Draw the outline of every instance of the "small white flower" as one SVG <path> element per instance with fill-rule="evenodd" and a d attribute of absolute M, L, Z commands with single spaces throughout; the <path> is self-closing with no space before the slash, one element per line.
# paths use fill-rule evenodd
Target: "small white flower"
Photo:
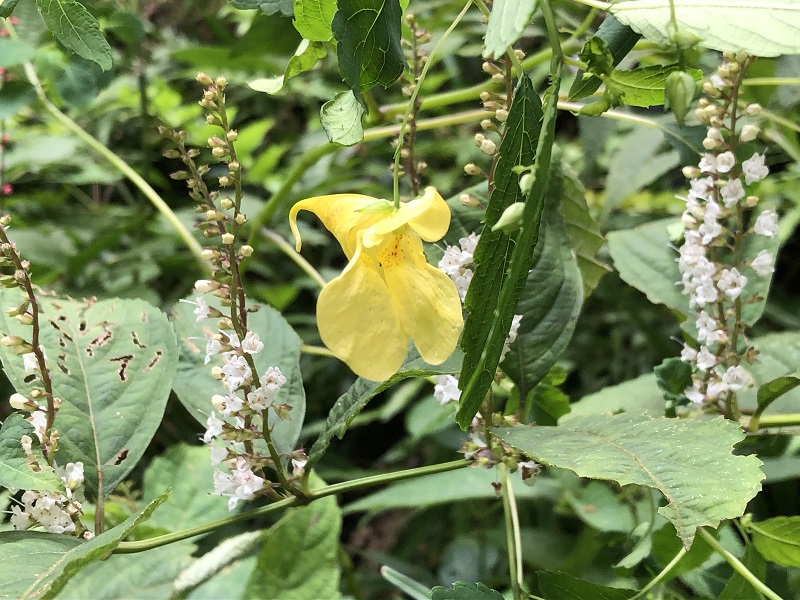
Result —
<path fill-rule="evenodd" d="M 717 157 L 711 154 L 704 154 L 701 159 L 698 166 L 703 173 L 716 173 L 718 168 L 717 165 Z"/>
<path fill-rule="evenodd" d="M 697 368 L 703 371 L 706 371 L 712 368 L 717 362 L 717 358 L 708 348 L 704 346 L 699 351 L 697 357 Z"/>
<path fill-rule="evenodd" d="M 723 374 L 722 381 L 730 391 L 738 391 L 740 390 L 750 383 L 750 378 L 746 370 L 740 366 L 734 366 L 727 369 L 727 371 Z"/>
<path fill-rule="evenodd" d="M 23 363 L 23 368 L 26 374 L 34 373 L 39 367 L 37 358 L 35 353 L 31 352 L 22 355 Z"/>
<path fill-rule="evenodd" d="M 758 217 L 754 226 L 753 230 L 756 234 L 768 237 L 774 237 L 778 232 L 778 221 L 777 212 L 770 210 L 764 210 Z"/>
<path fill-rule="evenodd" d="M 465 298 L 474 274 L 471 269 L 464 269 L 463 273 L 452 278 L 455 284 L 462 302 L 462 304 Z"/>
<path fill-rule="evenodd" d="M 296 477 L 302 476 L 304 472 L 306 464 L 307 464 L 308 460 L 298 459 L 292 458 L 291 461 L 293 469 L 293 475 Z"/>
<path fill-rule="evenodd" d="M 767 277 L 774 271 L 772 254 L 766 250 L 761 250 L 757 256 L 752 261 L 750 266 L 760 277 Z"/>
<path fill-rule="evenodd" d="M 180 300 L 182 301 L 191 304 L 195 305 L 196 307 L 193 311 L 196 317 L 196 322 L 201 321 L 210 317 L 212 309 L 202 297 L 197 297 L 196 302 L 192 302 L 187 300 Z"/>
<path fill-rule="evenodd" d="M 213 356 L 217 354 L 221 351 L 221 343 L 215 337 L 209 336 L 207 339 L 206 352 L 204 360 L 204 364 L 208 364 Z"/>
<path fill-rule="evenodd" d="M 275 397 L 277 393 L 264 387 L 259 387 L 248 393 L 247 398 L 248 404 L 251 409 L 255 411 L 261 411 L 266 409 L 269 404 Z"/>
<path fill-rule="evenodd" d="M 208 293 L 217 290 L 220 286 L 218 282 L 211 280 L 197 280 L 194 287 L 195 291 L 202 294 Z"/>
<path fill-rule="evenodd" d="M 29 400 L 21 394 L 17 393 L 13 393 L 9 399 L 9 403 L 11 407 L 17 410 L 28 410 L 28 404 Z"/>
<path fill-rule="evenodd" d="M 685 389 L 684 394 L 690 401 L 696 404 L 703 404 L 705 397 L 701 390 L 700 386 L 700 382 L 695 380 L 692 386 Z"/>
<path fill-rule="evenodd" d="M 30 515 L 22 510 L 18 505 L 13 505 L 11 508 L 10 524 L 17 530 L 26 530 L 33 524 Z"/>
<path fill-rule="evenodd" d="M 718 297 L 718 291 L 711 279 L 705 279 L 695 289 L 690 302 L 694 305 L 702 307 L 706 304 L 710 304 L 716 302 Z"/>
<path fill-rule="evenodd" d="M 224 382 L 226 386 L 230 391 L 234 391 L 240 387 L 247 380 L 251 377 L 252 372 L 246 360 L 243 356 L 234 355 L 233 353 L 225 353 L 223 356 L 225 360 L 225 364 L 222 368 L 222 372 L 224 376 Z"/>
<path fill-rule="evenodd" d="M 265 386 L 273 385 L 279 388 L 286 384 L 286 377 L 282 375 L 281 370 L 277 367 L 269 367 L 265 372 L 260 379 L 261 383 Z"/>
<path fill-rule="evenodd" d="M 717 73 L 713 73 L 710 77 L 710 82 L 714 88 L 721 91 L 725 89 L 728 85 L 725 79 L 724 79 Z"/>
<path fill-rule="evenodd" d="M 695 362 L 697 355 L 697 350 L 688 345 L 684 345 L 681 354 L 681 359 L 685 362 Z"/>
<path fill-rule="evenodd" d="M 459 400 L 461 392 L 458 386 L 458 379 L 451 375 L 447 374 L 434 377 L 435 382 L 434 393 L 434 397 L 443 405 Z"/>
<path fill-rule="evenodd" d="M 264 348 L 264 344 L 260 340 L 259 336 L 255 333 L 249 330 L 241 344 L 242 351 L 252 355 L 258 353 Z"/>
<path fill-rule="evenodd" d="M 727 151 L 722 153 L 717 156 L 716 164 L 717 172 L 720 173 L 726 173 L 730 171 L 736 164 L 736 160 L 734 155 L 731 151 Z"/>
<path fill-rule="evenodd" d="M 210 448 L 210 455 L 211 465 L 215 466 L 222 463 L 228 456 L 228 450 L 225 446 L 212 445 Z"/>
<path fill-rule="evenodd" d="M 203 441 L 208 444 L 212 439 L 221 435 L 223 431 L 224 422 L 217 417 L 213 411 L 208 418 L 206 423 L 207 429 L 203 437 Z"/>
<path fill-rule="evenodd" d="M 510 350 L 511 345 L 516 341 L 520 324 L 521 323 L 522 315 L 513 315 L 512 322 L 507 339 L 505 341 L 504 346 L 501 353 L 500 361 L 502 361 L 506 355 Z"/>
<path fill-rule="evenodd" d="M 84 464 L 80 462 L 75 463 L 71 462 L 67 464 L 61 477 L 67 488 L 74 491 L 84 482 Z"/>
<path fill-rule="evenodd" d="M 717 399 L 723 394 L 728 391 L 727 385 L 722 381 L 715 378 L 711 378 L 707 383 L 706 394 L 707 398 L 712 400 Z"/>
<path fill-rule="evenodd" d="M 764 155 L 759 155 L 758 153 L 754 153 L 751 158 L 742 162 L 742 169 L 747 185 L 764 179 L 769 174 L 769 168 L 765 166 L 765 159 Z"/>
<path fill-rule="evenodd" d="M 42 410 L 35 410 L 27 419 L 32 425 L 40 443 L 43 441 L 43 437 L 45 433 L 47 422 L 47 414 Z"/>
<path fill-rule="evenodd" d="M 702 245 L 709 245 L 723 233 L 723 229 L 720 223 L 712 219 L 708 219 L 697 229 L 702 236 Z"/>
<path fill-rule="evenodd" d="M 720 194 L 726 207 L 731 208 L 742 198 L 746 195 L 740 179 L 736 178 L 731 178 L 720 190 Z"/>
<path fill-rule="evenodd" d="M 734 299 L 738 298 L 747 282 L 746 277 L 739 272 L 737 268 L 734 267 L 730 269 L 723 269 L 717 285 L 720 291 L 724 292 L 730 299 Z"/>
<path fill-rule="evenodd" d="M 689 195 L 693 200 L 701 199 L 706 200 L 710 200 L 710 192 L 714 186 L 714 180 L 710 177 L 701 178 L 691 179 Z"/>

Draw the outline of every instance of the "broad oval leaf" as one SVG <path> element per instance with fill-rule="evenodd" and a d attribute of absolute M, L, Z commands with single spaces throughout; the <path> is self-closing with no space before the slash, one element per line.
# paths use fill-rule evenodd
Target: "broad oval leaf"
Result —
<path fill-rule="evenodd" d="M 362 117 L 366 110 L 356 97 L 352 90 L 337 93 L 333 99 L 327 102 L 321 107 L 320 114 L 321 123 L 328 137 L 329 142 L 346 146 L 350 146 L 359 143 L 363 138 L 364 132 L 362 124 Z"/>
<path fill-rule="evenodd" d="M 753 542 L 762 556 L 768 560 L 783 566 L 800 567 L 800 517 L 782 517 L 768 519 L 764 521 L 747 523 L 746 527 L 752 537 Z"/>
<path fill-rule="evenodd" d="M 255 355 L 255 364 L 260 376 L 269 366 L 278 367 L 287 380 L 276 399 L 291 406 L 288 420 L 277 420 L 274 411 L 270 411 L 270 424 L 273 428 L 272 437 L 280 453 L 294 451 L 305 414 L 305 396 L 299 362 L 301 351 L 301 340 L 279 312 L 268 306 L 262 305 L 258 311 L 248 315 L 248 328 L 258 334 L 265 346 L 263 350 Z M 213 320 L 197 322 L 193 311 L 194 307 L 188 302 L 180 302 L 173 307 L 171 318 L 177 334 L 180 359 L 174 385 L 175 392 L 181 402 L 198 422 L 204 425 L 212 410 L 211 399 L 213 395 L 226 393 L 222 383 L 211 376 L 212 366 L 223 364 L 220 355 L 213 356 L 208 364 L 204 364 L 205 356 L 206 334 L 216 333 Z M 209 294 L 203 296 L 209 305 L 221 310 L 218 298 Z"/>
<path fill-rule="evenodd" d="M 404 54 L 400 43 L 402 10 L 398 0 L 338 0 L 338 8 L 331 25 L 333 34 L 338 42 L 337 49 L 340 71 L 344 79 L 357 95 L 378 85 L 385 88 L 394 83 L 401 74 L 406 64 Z"/>
<path fill-rule="evenodd" d="M 668 503 L 658 511 L 672 522 L 686 549 L 690 547 L 698 527 L 706 526 L 717 527 L 722 520 L 742 516 L 748 501 L 760 490 L 764 476 L 759 467 L 762 463 L 754 456 L 738 456 L 731 453 L 732 447 L 745 438 L 739 425 L 722 418 L 687 420 L 656 418 L 629 413 L 614 415 L 598 415 L 574 418 L 557 427 L 524 426 L 492 430 L 505 442 L 539 462 L 556 467 L 570 469 L 582 477 L 612 480 L 622 485 L 635 484 L 660 490 Z"/>
<path fill-rule="evenodd" d="M 45 350 L 53 384 L 54 395 L 63 401 L 53 427 L 60 432 L 59 448 L 56 458 L 60 464 L 79 461 L 84 462 L 87 492 L 93 497 L 106 497 L 129 474 L 144 453 L 161 421 L 176 371 L 177 355 L 174 332 L 165 315 L 144 301 L 129 299 L 90 301 L 64 300 L 41 295 L 39 300 L 42 308 L 40 341 Z M 28 398 L 33 387 L 26 380 L 21 358 L 2 346 L 0 352 L 5 372 L 16 389 Z M 1 331 L 30 338 L 30 327 L 23 326 L 3 312 L 0 318 Z M 22 299 L 17 290 L 3 290 L 0 299 L 4 306 L 17 306 Z"/>
<path fill-rule="evenodd" d="M 770 1 L 768 9 L 758 0 L 622 0 L 609 5 L 608 10 L 621 22 L 628 25 L 649 39 L 666 44 L 670 44 L 668 24 L 671 20 L 670 5 L 674 6 L 674 12 L 678 30 L 692 33 L 700 37 L 700 45 L 719 51 L 743 51 L 756 56 L 766 57 L 800 53 L 800 4 L 795 0 L 782 0 Z"/>
<path fill-rule="evenodd" d="M 310 41 L 326 42 L 332 38 L 331 24 L 337 9 L 337 0 L 294 0 L 294 25 L 298 32 L 306 39 Z"/>

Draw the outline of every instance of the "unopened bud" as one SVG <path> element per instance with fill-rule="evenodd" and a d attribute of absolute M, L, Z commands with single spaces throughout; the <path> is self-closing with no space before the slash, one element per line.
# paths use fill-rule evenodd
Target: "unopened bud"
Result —
<path fill-rule="evenodd" d="M 222 367 L 221 367 L 217 365 L 212 367 L 211 372 L 211 377 L 217 380 L 222 380 L 224 373 L 223 375 Z"/>
<path fill-rule="evenodd" d="M 466 193 L 462 193 L 459 197 L 461 204 L 467 207 L 475 207 L 479 205 L 478 201 L 475 197 L 471 195 Z"/>
<path fill-rule="evenodd" d="M 219 177 L 219 185 L 222 187 L 227 187 L 233 184 L 233 180 L 230 176 L 226 175 Z"/>
<path fill-rule="evenodd" d="M 707 150 L 712 150 L 721 146 L 721 142 L 707 137 L 703 141 L 703 147 Z"/>
<path fill-rule="evenodd" d="M 228 153 L 227 149 L 222 147 L 214 147 L 212 150 L 212 155 L 219 158 L 226 156 Z"/>
<path fill-rule="evenodd" d="M 486 138 L 482 133 L 479 133 L 475 134 L 474 139 L 476 146 L 480 146 L 485 140 Z"/>
<path fill-rule="evenodd" d="M 36 405 L 25 397 L 18 393 L 13 393 L 9 399 L 9 403 L 14 410 L 27 411 L 35 409 Z"/>
<path fill-rule="evenodd" d="M 203 260 L 211 262 L 219 258 L 219 252 L 213 249 L 207 248 L 202 251 L 200 256 Z"/>
<path fill-rule="evenodd" d="M 218 88 L 223 89 L 225 88 L 227 84 L 227 80 L 223 77 L 217 77 L 214 82 L 214 83 Z"/>
<path fill-rule="evenodd" d="M 252 255 L 254 251 L 253 247 L 249 245 L 242 245 L 239 251 L 239 252 L 241 256 L 246 258 Z"/>
<path fill-rule="evenodd" d="M 685 166 L 682 170 L 682 174 L 688 179 L 693 179 L 698 177 L 702 174 L 699 168 L 695 166 Z"/>
<path fill-rule="evenodd" d="M 246 216 L 242 213 L 238 213 L 240 214 L 237 214 L 234 220 L 236 224 L 241 226 L 242 225 L 247 221 Z"/>
<path fill-rule="evenodd" d="M 516 230 L 521 226 L 525 203 L 523 202 L 515 202 L 506 208 L 496 223 L 492 226 L 491 230 L 494 231 L 500 230 L 507 234 L 509 234 Z"/>
<path fill-rule="evenodd" d="M 497 148 L 495 142 L 486 138 L 480 145 L 480 149 L 483 153 L 491 156 L 495 153 Z"/>
<path fill-rule="evenodd" d="M 238 132 L 235 130 L 229 130 L 226 134 L 226 138 L 229 142 L 233 142 L 237 140 L 238 138 Z"/>
<path fill-rule="evenodd" d="M 533 185 L 535 180 L 535 176 L 530 172 L 526 172 L 520 177 L 519 182 L 519 187 L 523 194 L 528 194 Z"/>
<path fill-rule="evenodd" d="M 760 131 L 758 127 L 754 125 L 748 124 L 742 128 L 739 138 L 743 142 L 748 142 L 754 140 L 758 135 Z"/>
<path fill-rule="evenodd" d="M 28 326 L 33 324 L 33 316 L 28 312 L 22 314 L 16 315 L 15 319 L 16 318 L 20 324 Z"/>
<path fill-rule="evenodd" d="M 508 110 L 504 109 L 498 109 L 495 113 L 495 117 L 498 121 L 502 123 L 507 121 L 508 115 Z"/>
<path fill-rule="evenodd" d="M 232 174 L 235 173 L 239 172 L 241 168 L 241 166 L 239 162 L 234 160 L 229 163 L 228 166 L 229 169 Z"/>
<path fill-rule="evenodd" d="M 746 106 L 745 113 L 749 116 L 758 116 L 761 112 L 762 109 L 759 103 L 753 103 Z"/>
<path fill-rule="evenodd" d="M 485 131 L 493 131 L 497 129 L 497 128 L 494 122 L 490 119 L 485 119 L 480 122 L 480 124 L 481 128 Z"/>
<path fill-rule="evenodd" d="M 671 37 L 672 41 L 678 49 L 685 50 L 691 49 L 698 44 L 701 40 L 697 35 L 689 31 L 682 30 L 674 33 Z"/>
<path fill-rule="evenodd" d="M 747 208 L 751 208 L 755 207 L 758 203 L 760 199 L 756 196 L 752 195 L 749 196 L 747 196 L 744 203 Z"/>
<path fill-rule="evenodd" d="M 683 124 L 685 116 L 688 112 L 696 91 L 696 84 L 692 76 L 682 71 L 674 71 L 667 76 L 665 84 L 665 107 L 671 110 L 676 119 L 679 124 Z"/>
<path fill-rule="evenodd" d="M 231 209 L 234 205 L 234 201 L 229 198 L 225 198 L 220 201 L 220 203 L 221 207 L 226 210 L 227 210 Z"/>
<path fill-rule="evenodd" d="M 199 293 L 209 293 L 217 290 L 221 286 L 218 282 L 211 280 L 197 280 L 194 287 L 195 291 Z"/>
<path fill-rule="evenodd" d="M 496 73 L 492 75 L 491 79 L 492 83 L 499 85 L 503 84 L 505 82 L 505 78 L 504 74 L 500 73 Z"/>
<path fill-rule="evenodd" d="M 478 166 L 473 163 L 469 163 L 464 166 L 464 172 L 469 175 L 478 175 L 483 171 Z"/>
<path fill-rule="evenodd" d="M 15 347 L 20 346 L 26 343 L 24 339 L 18 336 L 11 335 L 7 335 L 0 338 L 0 345 L 8 347 Z"/>
<path fill-rule="evenodd" d="M 230 233 L 226 233 L 221 236 L 222 243 L 225 245 L 230 245 L 234 243 L 235 239 L 235 238 L 234 234 Z"/>
<path fill-rule="evenodd" d="M 206 86 L 210 86 L 213 82 L 211 78 L 203 72 L 201 72 L 196 75 L 196 81 L 202 85 Z"/>

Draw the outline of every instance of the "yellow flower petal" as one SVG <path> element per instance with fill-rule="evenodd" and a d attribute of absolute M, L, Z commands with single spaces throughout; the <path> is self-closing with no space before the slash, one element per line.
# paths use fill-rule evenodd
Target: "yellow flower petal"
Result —
<path fill-rule="evenodd" d="M 408 336 L 403 332 L 394 309 L 389 290 L 372 258 L 359 250 L 340 276 L 328 283 L 321 292 L 317 305 L 317 318 L 320 335 L 326 346 L 358 375 L 371 380 L 382 381 L 394 375 L 402 364 L 407 352 Z"/>
<path fill-rule="evenodd" d="M 399 229 L 407 223 L 423 239 L 430 242 L 439 240 L 446 234 L 450 223 L 450 209 L 435 188 L 427 187 L 423 196 L 403 204 L 397 211 L 375 223 L 370 229 L 370 233 L 364 235 L 371 235 L 372 243 L 366 242 L 367 247 L 379 244 L 386 235 Z"/>
<path fill-rule="evenodd" d="M 301 249 L 301 240 L 296 221 L 297 215 L 302 209 L 312 212 L 322 221 L 324 225 L 337 239 L 348 259 L 352 258 L 356 250 L 356 236 L 363 229 L 384 216 L 365 209 L 382 201 L 369 196 L 354 194 L 334 194 L 309 198 L 296 203 L 292 208 L 289 215 L 290 226 L 295 238 L 297 251 Z M 390 204 L 386 200 L 387 208 L 391 208 Z"/>
<path fill-rule="evenodd" d="M 407 229 L 381 248 L 378 257 L 390 295 L 405 334 L 412 339 L 422 358 L 427 362 L 434 365 L 443 363 L 454 351 L 463 326 L 462 308 L 457 288 L 448 276 L 426 262 L 421 241 L 417 234 Z"/>

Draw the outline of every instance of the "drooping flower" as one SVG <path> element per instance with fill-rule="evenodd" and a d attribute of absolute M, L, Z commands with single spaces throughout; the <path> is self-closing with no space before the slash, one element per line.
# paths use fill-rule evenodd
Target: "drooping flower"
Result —
<path fill-rule="evenodd" d="M 422 358 L 432 364 L 442 364 L 455 349 L 463 324 L 461 302 L 455 285 L 448 276 L 427 263 L 421 241 L 438 241 L 448 231 L 451 211 L 436 190 L 428 186 L 423 196 L 395 208 L 389 201 L 358 194 L 339 194 L 310 198 L 296 203 L 290 213 L 290 223 L 299 250 L 302 242 L 295 220 L 300 209 L 313 212 L 336 237 L 349 261 L 343 272 L 324 287 L 317 302 L 317 320 L 321 338 L 328 348 L 357 374 L 370 380 L 385 380 L 396 372 L 404 360 L 409 339 L 413 341 Z"/>

